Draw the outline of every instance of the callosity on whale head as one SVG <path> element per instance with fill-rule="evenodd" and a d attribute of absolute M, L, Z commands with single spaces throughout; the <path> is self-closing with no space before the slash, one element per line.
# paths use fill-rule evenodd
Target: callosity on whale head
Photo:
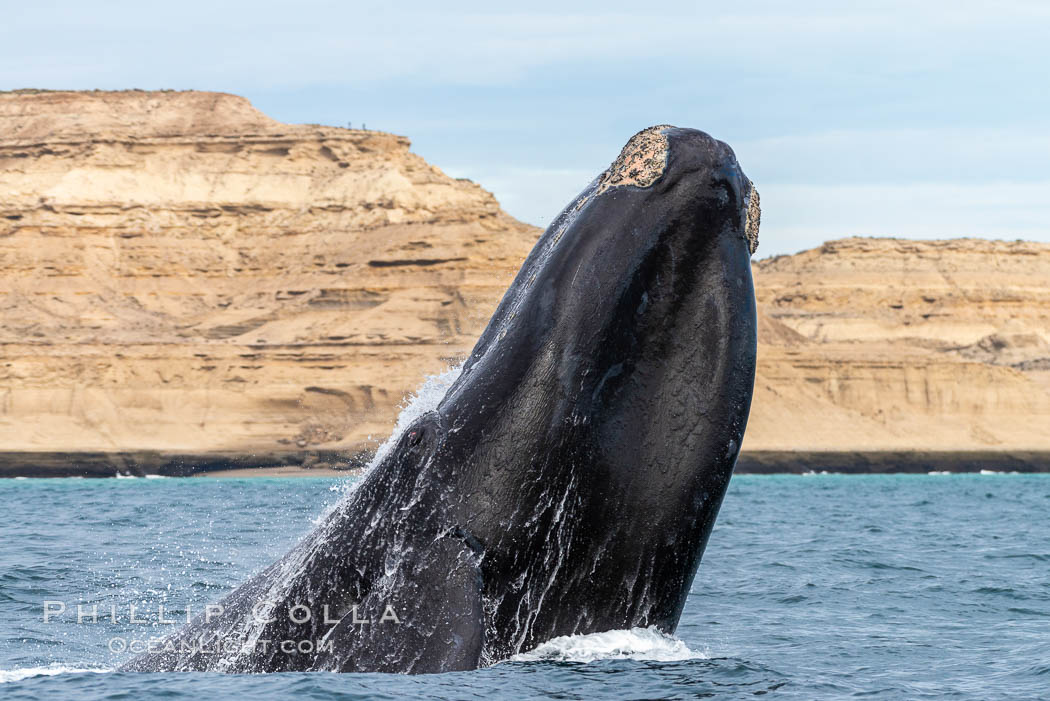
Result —
<path fill-rule="evenodd" d="M 659 125 L 633 136 L 614 163 L 561 213 L 538 241 L 453 384 L 435 409 L 416 419 L 341 505 L 287 556 L 226 597 L 223 616 L 211 621 L 197 620 L 172 636 L 178 642 L 204 634 L 239 642 L 238 652 L 218 655 L 176 653 L 141 656 L 128 669 L 293 670 L 435 672 L 469 669 L 499 661 L 558 636 L 643 626 L 674 632 L 731 475 L 749 412 L 755 370 L 756 324 L 750 258 L 757 244 L 759 197 L 728 146 L 699 131 Z M 291 653 L 258 641 L 312 640 Z M 294 615 L 296 605 L 311 610 L 310 620 Z"/>

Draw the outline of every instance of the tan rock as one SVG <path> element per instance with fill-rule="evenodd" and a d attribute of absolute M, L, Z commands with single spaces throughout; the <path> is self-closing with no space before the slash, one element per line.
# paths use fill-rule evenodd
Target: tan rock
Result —
<path fill-rule="evenodd" d="M 235 455 L 237 465 L 251 464 L 255 455 L 322 465 L 386 437 L 405 393 L 466 355 L 539 232 L 503 214 L 493 196 L 471 182 L 452 179 L 410 152 L 408 139 L 379 132 L 277 123 L 237 96 L 209 92 L 28 92 L 0 94 L 0 447 L 16 464 L 45 453 L 124 453 L 120 459 L 86 456 L 100 471 L 164 462 L 143 452 Z M 1050 450 L 1050 245 L 1018 242 L 845 239 L 806 252 L 755 262 L 760 342 L 758 378 L 744 451 Z"/>
<path fill-rule="evenodd" d="M 379 132 L 279 123 L 260 114 L 243 98 L 211 92 L 0 93 L 0 269 L 4 270 L 0 301 L 0 445 L 5 450 L 57 450 L 266 451 L 317 446 L 357 449 L 388 434 L 399 402 L 425 375 L 441 371 L 468 351 L 539 232 L 503 214 L 492 195 L 469 181 L 452 179 L 411 152 L 406 138 Z"/>
<path fill-rule="evenodd" d="M 931 241 L 856 238 L 828 242 L 818 249 L 758 261 L 754 266 L 760 313 L 760 345 L 758 375 L 752 413 L 744 445 L 744 450 L 1050 450 L 1050 244 L 965 239 Z"/>

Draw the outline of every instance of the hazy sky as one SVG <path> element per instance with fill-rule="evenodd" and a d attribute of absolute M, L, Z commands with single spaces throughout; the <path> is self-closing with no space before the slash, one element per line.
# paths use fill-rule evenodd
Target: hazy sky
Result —
<path fill-rule="evenodd" d="M 582 3 L 288 2 L 33 2 L 0 0 L 0 88 L 162 88 L 218 90 L 245 95 L 269 115 L 282 121 L 361 125 L 408 135 L 415 151 L 454 176 L 474 179 L 493 192 L 512 215 L 542 226 L 613 158 L 633 132 L 657 122 L 700 128 L 730 143 L 763 197 L 760 255 L 798 251 L 831 238 L 857 234 L 920 237 L 982 236 L 1050 240 L 1050 2 L 898 2 Z"/>

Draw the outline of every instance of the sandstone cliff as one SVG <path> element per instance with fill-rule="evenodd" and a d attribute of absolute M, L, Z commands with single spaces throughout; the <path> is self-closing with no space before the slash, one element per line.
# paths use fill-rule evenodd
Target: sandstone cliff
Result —
<path fill-rule="evenodd" d="M 387 436 L 402 398 L 423 379 L 465 356 L 539 232 L 505 215 L 492 196 L 471 182 L 452 179 L 410 152 L 407 139 L 386 133 L 274 122 L 237 96 L 210 92 L 0 93 L 0 469 L 8 474 L 160 470 L 172 472 L 237 465 L 341 461 Z M 1027 243 L 846 239 L 810 251 L 755 262 L 761 332 L 758 377 L 742 469 L 797 469 L 796 450 L 854 457 L 901 450 L 1050 453 L 1050 246 Z"/>
<path fill-rule="evenodd" d="M 947 451 L 1050 451 L 1050 244 L 977 240 L 915 241 L 892 239 L 844 239 L 796 255 L 760 260 L 754 266 L 760 317 L 760 358 L 752 413 L 744 450 L 877 451 L 922 450 Z"/>
<path fill-rule="evenodd" d="M 285 125 L 269 119 L 240 97 L 210 92 L 0 93 L 0 345 L 0 447 L 5 451 L 67 451 L 272 452 L 320 447 L 356 450 L 389 433 L 396 407 L 408 389 L 467 353 L 538 233 L 503 213 L 492 195 L 469 181 L 452 179 L 410 152 L 408 139 L 390 134 L 310 125 Z"/>

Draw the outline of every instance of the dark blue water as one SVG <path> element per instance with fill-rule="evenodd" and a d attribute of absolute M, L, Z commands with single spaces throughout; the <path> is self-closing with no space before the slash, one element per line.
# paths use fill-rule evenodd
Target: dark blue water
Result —
<path fill-rule="evenodd" d="M 174 617 L 188 605 L 203 608 L 284 552 L 339 495 L 338 481 L 317 479 L 17 480 L 0 482 L 0 698 L 199 698 L 249 695 L 254 698 L 393 698 L 422 696 L 448 698 L 749 698 L 758 695 L 798 699 L 844 698 L 937 699 L 1050 698 L 1050 475 L 834 476 L 735 477 L 678 629 L 679 643 L 644 631 L 562 641 L 538 656 L 474 672 L 432 676 L 305 674 L 226 676 L 214 674 L 124 674 L 107 671 L 129 656 L 109 651 L 111 639 L 155 636 L 160 628 L 126 622 L 130 603 L 141 606 L 138 616 L 155 620 L 159 603 Z M 76 623 L 76 603 L 99 603 L 102 617 L 114 605 L 122 622 Z M 64 601 L 70 610 L 44 624 L 43 601 Z"/>

